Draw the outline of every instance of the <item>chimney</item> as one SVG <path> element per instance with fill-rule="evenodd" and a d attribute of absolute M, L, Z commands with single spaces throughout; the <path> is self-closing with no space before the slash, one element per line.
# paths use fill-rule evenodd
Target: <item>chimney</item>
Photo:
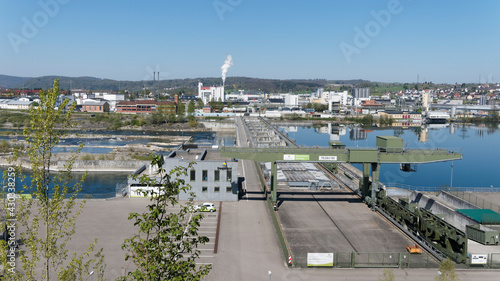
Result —
<path fill-rule="evenodd" d="M 174 100 L 176 105 L 180 104 L 179 103 L 179 99 L 178 94 L 176 94 Z"/>

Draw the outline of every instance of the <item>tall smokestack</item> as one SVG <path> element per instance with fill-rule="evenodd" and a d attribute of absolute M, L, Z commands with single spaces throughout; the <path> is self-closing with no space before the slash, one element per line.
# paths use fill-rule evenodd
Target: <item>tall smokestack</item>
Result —
<path fill-rule="evenodd" d="M 228 69 L 233 65 L 232 57 L 231 55 L 227 55 L 226 59 L 223 66 L 221 68 L 222 72 L 222 76 L 223 86 L 225 85 L 225 82 Z"/>

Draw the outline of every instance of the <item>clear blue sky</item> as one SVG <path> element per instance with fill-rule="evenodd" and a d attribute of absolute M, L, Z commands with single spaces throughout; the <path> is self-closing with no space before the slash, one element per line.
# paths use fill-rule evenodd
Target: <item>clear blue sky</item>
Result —
<path fill-rule="evenodd" d="M 147 0 L 143 1 L 107 0 L 26 0 L 22 1 L 0 0 L 0 74 L 22 76 L 60 75 L 65 76 L 89 76 L 122 80 L 135 80 L 152 79 L 150 72 L 160 70 L 162 79 L 208 77 L 218 77 L 226 55 L 233 55 L 234 66 L 229 69 L 228 77 L 239 76 L 286 79 L 290 78 L 361 79 L 390 82 L 415 82 L 419 74 L 420 81 L 445 82 L 500 82 L 500 0 L 473 1 L 379 0 L 318 0 L 312 1 L 282 0 Z M 391 16 L 378 21 L 372 12 L 378 13 Z M 52 3 L 46 10 L 39 3 Z M 370 42 L 361 40 L 366 35 Z M 355 30 L 362 30 L 363 36 Z"/>

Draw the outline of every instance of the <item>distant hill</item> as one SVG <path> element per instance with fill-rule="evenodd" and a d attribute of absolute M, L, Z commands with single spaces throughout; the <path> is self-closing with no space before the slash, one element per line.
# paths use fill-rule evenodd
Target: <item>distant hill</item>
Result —
<path fill-rule="evenodd" d="M 9 88 L 18 87 L 18 85 L 22 85 L 23 83 L 24 82 L 32 78 L 27 77 L 18 77 L 14 76 L 2 75 L 0 73 L 0 87 Z"/>
<path fill-rule="evenodd" d="M 156 81 L 153 86 L 153 81 L 121 81 L 91 77 L 46 76 L 33 78 L 27 78 L 8 76 L 0 76 L 0 86 L 10 88 L 19 88 L 23 87 L 31 89 L 49 89 L 53 84 L 54 79 L 58 78 L 60 81 L 60 89 L 82 89 L 94 91 L 114 91 L 127 90 L 131 92 L 138 92 L 145 88 L 150 89 L 169 89 L 172 91 L 180 91 L 188 93 L 192 93 L 196 92 L 198 82 L 202 82 L 205 86 L 220 85 L 222 80 L 218 77 L 179 79 L 175 79 Z M 269 79 L 242 77 L 228 77 L 226 81 L 226 89 L 229 90 L 239 89 L 261 91 L 268 93 L 285 92 L 313 91 L 318 88 L 327 86 L 333 84 L 344 84 L 342 85 L 356 84 L 368 81 L 360 80 L 342 80 L 308 79 L 293 79 L 289 80 Z"/>

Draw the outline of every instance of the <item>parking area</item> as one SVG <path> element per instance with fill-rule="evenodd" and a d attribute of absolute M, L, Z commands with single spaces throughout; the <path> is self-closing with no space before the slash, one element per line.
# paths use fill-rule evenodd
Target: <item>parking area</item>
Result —
<path fill-rule="evenodd" d="M 337 192 L 282 192 L 278 198 L 282 202 L 278 212 L 277 211 L 287 241 L 297 264 L 301 266 L 307 265 L 307 253 L 353 253 L 357 254 L 366 253 L 407 253 L 406 244 L 414 245 L 412 241 L 379 215 L 371 209 L 352 193 L 345 191 Z"/>
<path fill-rule="evenodd" d="M 217 203 L 217 211 L 213 212 L 203 212 L 204 217 L 201 221 L 198 233 L 201 236 L 205 236 L 209 238 L 209 242 L 203 245 L 198 245 L 198 250 L 200 250 L 200 258 L 195 262 L 199 265 L 213 264 L 215 256 L 215 248 L 216 244 L 215 242 L 217 234 L 217 228 L 218 218 L 220 213 L 219 207 Z"/>

